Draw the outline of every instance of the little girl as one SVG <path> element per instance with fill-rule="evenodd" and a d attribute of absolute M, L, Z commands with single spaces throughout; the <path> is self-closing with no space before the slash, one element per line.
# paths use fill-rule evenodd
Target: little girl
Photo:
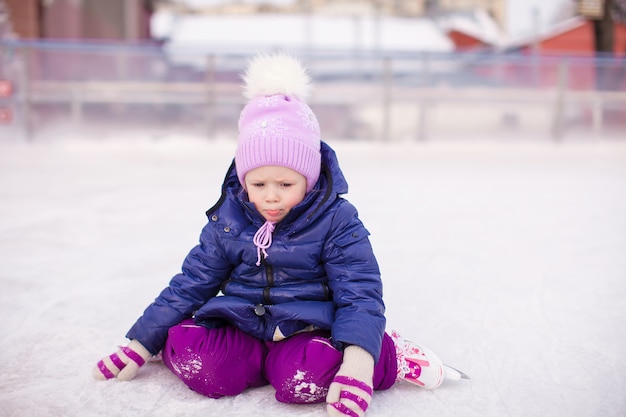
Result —
<path fill-rule="evenodd" d="M 306 103 L 310 77 L 297 59 L 281 54 L 254 58 L 244 76 L 248 101 L 240 116 L 238 143 L 234 160 L 224 180 L 220 201 L 207 211 L 208 223 L 201 232 L 200 241 L 184 260 L 181 273 L 175 276 L 129 331 L 129 344 L 99 361 L 93 375 L 99 379 L 130 380 L 149 358 L 160 353 L 164 364 L 191 389 L 210 398 L 237 395 L 248 388 L 272 384 L 278 401 L 289 403 L 314 403 L 326 401 L 329 416 L 363 416 L 372 398 L 373 390 L 385 390 L 401 379 L 429 389 L 440 386 L 446 369 L 434 354 L 385 330 L 386 321 L 379 268 L 368 238 L 368 233 L 351 204 L 340 196 L 349 190 L 333 150 L 321 140 L 317 118 Z M 459 377 L 449 369 L 448 376 Z"/>

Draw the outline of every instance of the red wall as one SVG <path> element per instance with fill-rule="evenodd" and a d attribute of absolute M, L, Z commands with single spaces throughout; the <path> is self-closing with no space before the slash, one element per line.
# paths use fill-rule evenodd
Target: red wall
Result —
<path fill-rule="evenodd" d="M 565 52 L 592 56 L 595 52 L 593 26 L 592 21 L 586 20 L 579 26 L 571 30 L 543 40 L 539 44 L 539 51 L 552 53 Z M 614 52 L 618 58 L 626 55 L 626 25 L 615 22 L 614 43 Z M 532 47 L 527 46 L 523 50 L 528 53 Z"/>
<path fill-rule="evenodd" d="M 615 52 L 617 56 L 624 57 L 626 56 L 626 25 L 622 24 L 617 24 L 615 30 Z"/>
<path fill-rule="evenodd" d="M 594 44 L 593 28 L 590 21 L 585 21 L 582 25 L 571 30 L 543 40 L 539 44 L 540 51 L 545 51 L 558 52 L 562 51 L 573 52 L 592 55 L 595 49 Z"/>

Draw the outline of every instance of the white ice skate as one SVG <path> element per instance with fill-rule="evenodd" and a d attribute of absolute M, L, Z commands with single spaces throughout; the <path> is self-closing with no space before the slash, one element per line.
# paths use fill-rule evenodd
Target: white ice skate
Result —
<path fill-rule="evenodd" d="M 398 381 L 403 380 L 426 389 L 434 389 L 438 387 L 443 383 L 444 379 L 457 380 L 462 379 L 470 379 L 467 375 L 456 369 L 443 364 L 439 357 L 427 348 L 405 339 L 394 330 L 390 334 L 396 347 L 396 355 L 398 363 L 397 376 Z"/>

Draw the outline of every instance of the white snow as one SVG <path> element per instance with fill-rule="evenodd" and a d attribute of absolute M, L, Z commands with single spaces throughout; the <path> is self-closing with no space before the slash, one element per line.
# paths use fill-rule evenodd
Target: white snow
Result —
<path fill-rule="evenodd" d="M 348 53 L 354 51 L 410 51 L 451 52 L 454 48 L 452 42 L 438 27 L 436 22 L 430 19 L 413 19 L 393 17 L 356 17 L 346 16 L 289 14 L 283 15 L 268 14 L 254 15 L 174 15 L 166 11 L 160 11 L 152 17 L 151 31 L 153 37 L 166 39 L 165 48 L 172 61 L 199 65 L 203 69 L 207 62 L 203 55 L 216 52 L 226 53 L 234 51 L 245 52 L 302 49 L 313 49 Z"/>
<path fill-rule="evenodd" d="M 622 416 L 626 405 L 626 143 L 603 141 L 556 144 L 535 139 L 524 142 L 431 141 L 419 144 L 333 142 L 352 190 L 346 197 L 356 205 L 369 231 L 383 271 L 389 326 L 438 353 L 445 362 L 469 374 L 472 380 L 448 382 L 433 392 L 402 384 L 375 395 L 367 416 L 552 417 Z M 215 400 L 193 393 L 160 363 L 145 364 L 134 381 L 95 381 L 90 374 L 98 359 L 113 352 L 130 326 L 178 270 L 186 253 L 195 243 L 205 220 L 204 211 L 217 200 L 221 181 L 233 155 L 234 142 L 169 139 L 153 141 L 120 135 L 116 140 L 50 140 L 19 144 L 0 132 L 0 323 L 2 331 L 0 362 L 0 402 L 3 416 L 103 416 L 166 417 L 279 415 L 284 416 L 325 416 L 324 404 L 302 406 L 277 403 L 272 387 L 249 389 L 243 395 Z"/>

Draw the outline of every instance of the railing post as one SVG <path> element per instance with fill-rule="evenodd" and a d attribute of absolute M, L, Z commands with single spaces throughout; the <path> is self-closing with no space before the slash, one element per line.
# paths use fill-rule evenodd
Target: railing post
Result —
<path fill-rule="evenodd" d="M 562 140 L 563 136 L 563 111 L 566 88 L 567 88 L 568 70 L 568 59 L 564 59 L 559 62 L 558 81 L 557 86 L 558 86 L 556 99 L 555 102 L 554 118 L 553 123 L 553 139 L 558 142 Z"/>
<path fill-rule="evenodd" d="M 206 117 L 206 131 L 209 138 L 213 138 L 216 133 L 215 119 L 216 99 L 215 68 L 215 56 L 210 54 L 207 58 L 206 87 L 207 96 Z"/>
<path fill-rule="evenodd" d="M 423 96 L 418 97 L 418 104 L 419 108 L 418 113 L 417 139 L 420 141 L 426 140 L 428 135 L 427 132 L 427 123 L 428 99 Z M 425 86 L 424 91 L 430 83 L 430 62 L 428 54 L 424 54 L 422 60 L 424 77 L 424 81 L 423 85 Z"/>
<path fill-rule="evenodd" d="M 383 60 L 383 130 L 383 140 L 386 142 L 390 140 L 391 120 L 391 108 L 393 81 L 393 71 L 391 58 L 385 57 Z"/>
<path fill-rule="evenodd" d="M 31 114 L 32 106 L 32 87 L 31 85 L 32 81 L 30 78 L 33 72 L 32 67 L 32 50 L 25 46 L 22 50 L 22 57 L 23 67 L 20 76 L 20 94 L 21 98 L 20 102 L 22 125 L 25 136 L 27 141 L 31 141 L 33 137 Z"/>
<path fill-rule="evenodd" d="M 592 99 L 592 127 L 595 138 L 600 138 L 602 133 L 603 119 L 603 101 L 601 97 L 601 92 L 596 91 Z"/>
<path fill-rule="evenodd" d="M 77 86 L 73 86 L 71 89 L 72 94 L 71 95 L 71 119 L 75 126 L 82 128 L 83 123 L 82 100 L 82 94 L 81 89 Z"/>

